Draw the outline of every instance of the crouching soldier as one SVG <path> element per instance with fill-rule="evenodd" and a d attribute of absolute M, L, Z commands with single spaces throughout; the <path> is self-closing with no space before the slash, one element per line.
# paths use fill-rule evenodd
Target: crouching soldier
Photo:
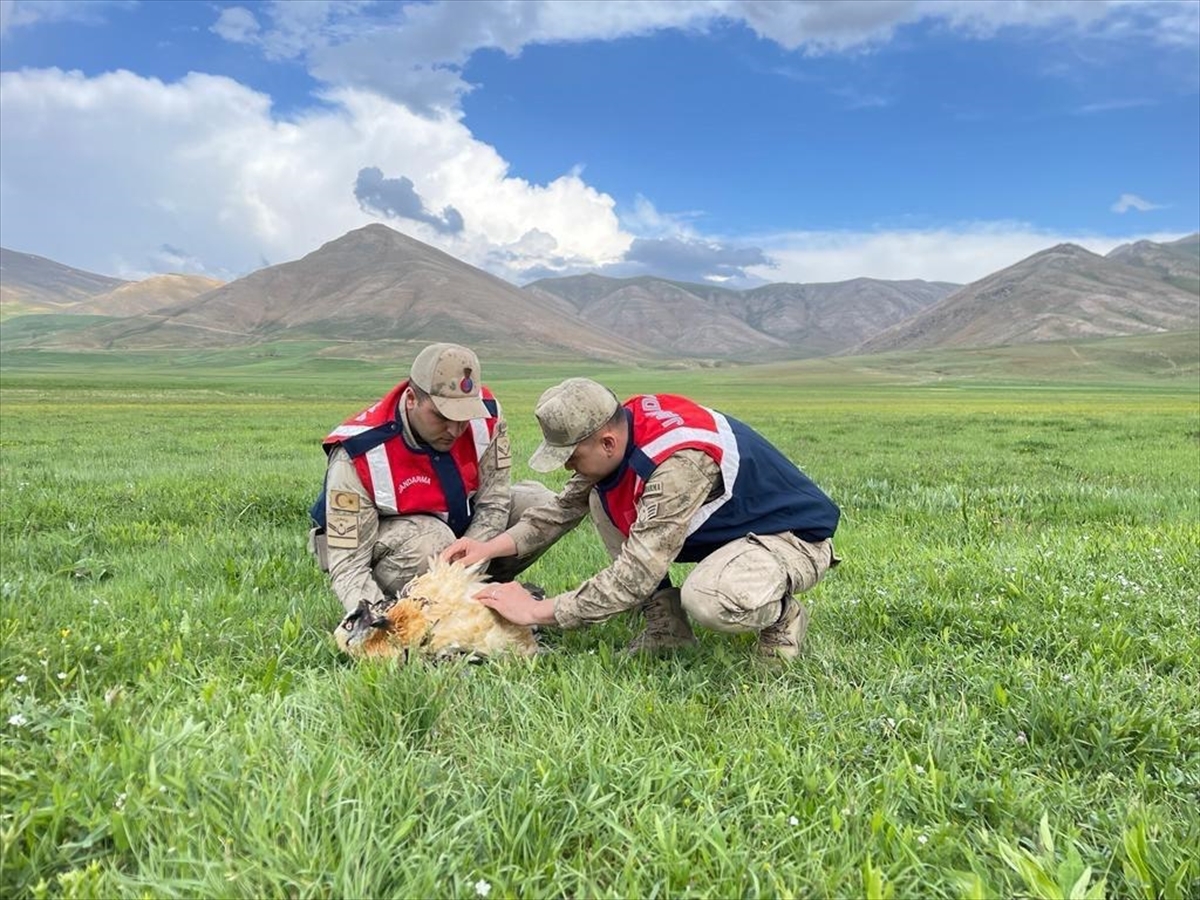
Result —
<path fill-rule="evenodd" d="M 486 542 L 515 522 L 526 508 L 548 502 L 554 493 L 534 480 L 510 485 L 511 454 L 506 425 L 495 397 L 481 382 L 480 364 L 474 352 L 460 345 L 440 343 L 427 346 L 413 361 L 409 377 L 380 400 L 335 428 L 322 442 L 328 457 L 324 488 L 310 512 L 315 526 L 310 533 L 310 547 L 331 579 L 332 588 L 347 612 L 353 612 L 364 599 L 374 607 L 387 596 L 397 596 L 409 580 L 427 570 L 428 560 L 462 537 Z M 509 581 L 540 555 L 533 552 L 491 565 L 492 577 Z"/>
<path fill-rule="evenodd" d="M 553 501 L 527 510 L 518 522 L 488 542 L 460 538 L 443 555 L 463 560 L 518 558 L 544 550 L 590 514 L 614 562 L 576 588 L 539 604 L 518 584 L 491 584 L 477 598 L 513 623 L 582 627 L 639 607 L 644 611 L 645 630 L 629 647 L 634 652 L 674 648 L 695 643 L 690 620 L 721 632 L 756 632 L 758 653 L 791 659 L 800 653 L 808 622 L 808 610 L 794 595 L 812 588 L 836 560 L 831 540 L 839 520 L 839 508 L 782 453 L 744 423 L 676 395 L 636 395 L 622 405 L 608 388 L 588 379 L 572 378 L 544 392 L 535 410 L 544 439 L 529 464 L 539 472 L 563 466 L 574 474 Z M 671 588 L 667 572 L 674 561 L 699 562 L 679 588 Z"/>

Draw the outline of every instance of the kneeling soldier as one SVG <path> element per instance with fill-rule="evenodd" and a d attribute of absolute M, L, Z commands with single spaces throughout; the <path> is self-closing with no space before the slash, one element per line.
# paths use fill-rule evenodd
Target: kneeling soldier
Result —
<path fill-rule="evenodd" d="M 346 612 L 354 611 L 364 599 L 375 607 L 386 595 L 397 596 L 408 581 L 425 571 L 429 560 L 461 537 L 488 541 L 517 520 L 524 509 L 550 501 L 554 494 L 535 480 L 510 485 L 511 455 L 506 425 L 495 397 L 481 382 L 479 361 L 473 351 L 455 344 L 440 343 L 425 347 L 413 362 L 409 378 L 393 388 L 387 395 L 333 430 L 322 442 L 328 457 L 324 488 L 311 510 L 314 525 L 309 541 Z M 540 555 L 531 553 L 491 565 L 491 577 L 509 581 Z"/>
<path fill-rule="evenodd" d="M 525 556 L 543 551 L 590 514 L 614 562 L 578 587 L 539 604 L 517 584 L 491 584 L 478 599 L 514 623 L 581 627 L 640 606 L 646 618 L 646 630 L 630 644 L 632 652 L 674 648 L 696 642 L 688 619 L 722 632 L 757 632 L 760 654 L 793 659 L 801 650 L 808 622 L 807 608 L 793 595 L 811 588 L 837 560 L 831 541 L 839 520 L 839 508 L 772 444 L 745 424 L 677 395 L 639 395 L 621 404 L 609 389 L 589 379 L 572 378 L 544 392 L 535 410 L 544 439 L 529 465 L 543 472 L 562 466 L 575 474 L 550 503 L 528 509 L 517 523 L 486 543 L 466 538 L 454 542 L 442 556 L 465 561 Z M 699 562 L 678 590 L 670 586 L 668 571 L 672 562 Z"/>

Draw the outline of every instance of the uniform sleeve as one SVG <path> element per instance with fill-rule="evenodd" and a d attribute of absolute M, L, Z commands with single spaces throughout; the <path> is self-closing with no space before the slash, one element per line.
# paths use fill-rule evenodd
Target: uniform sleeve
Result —
<path fill-rule="evenodd" d="M 556 622 L 563 628 L 574 628 L 596 623 L 638 606 L 653 594 L 683 547 L 689 522 L 697 511 L 722 483 L 719 465 L 702 451 L 684 449 L 663 461 L 647 481 L 636 508 L 636 519 L 616 559 L 607 567 L 576 589 L 554 597 Z"/>
<path fill-rule="evenodd" d="M 326 480 L 326 537 L 332 589 L 347 612 L 355 610 L 364 598 L 373 604 L 384 601 L 384 596 L 372 574 L 372 552 L 378 536 L 379 519 L 373 498 L 369 497 L 353 464 L 345 450 L 339 447 L 330 455 Z"/>
<path fill-rule="evenodd" d="M 567 482 L 562 491 L 546 504 L 528 509 L 523 513 L 519 521 L 506 531 L 517 547 L 517 555 L 523 557 L 552 544 L 579 524 L 589 511 L 588 497 L 592 487 L 592 482 L 576 474 Z"/>
<path fill-rule="evenodd" d="M 474 497 L 472 519 L 463 537 L 486 541 L 504 531 L 508 524 L 510 504 L 511 449 L 505 421 L 500 417 L 492 440 L 479 462 L 480 485 Z"/>

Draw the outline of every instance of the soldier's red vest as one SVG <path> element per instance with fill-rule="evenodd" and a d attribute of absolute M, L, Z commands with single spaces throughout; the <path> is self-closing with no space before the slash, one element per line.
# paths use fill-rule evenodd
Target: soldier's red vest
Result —
<path fill-rule="evenodd" d="M 719 546 L 750 533 L 769 534 L 790 531 L 811 542 L 831 538 L 838 524 L 839 509 L 814 483 L 766 439 L 740 421 L 676 395 L 659 394 L 634 396 L 624 403 L 631 430 L 630 446 L 620 467 L 609 478 L 595 485 L 604 509 L 615 526 L 627 537 L 637 517 L 637 504 L 642 498 L 646 483 L 658 465 L 674 453 L 687 449 L 703 450 L 720 467 L 723 492 L 701 506 L 688 524 L 684 546 L 677 559 L 681 561 L 697 561 Z"/>
<path fill-rule="evenodd" d="M 481 388 L 483 400 L 491 415 L 488 419 L 473 420 L 447 452 L 426 448 L 413 449 L 405 442 L 398 416 L 398 401 L 409 383 L 405 381 L 395 387 L 385 397 L 335 428 L 322 442 L 327 454 L 339 445 L 346 449 L 368 494 L 372 496 L 379 515 L 435 514 L 447 522 L 458 536 L 464 533 L 470 521 L 473 498 L 479 487 L 479 461 L 494 437 L 500 413 L 498 403 L 486 385 Z"/>
<path fill-rule="evenodd" d="M 737 475 L 738 457 L 736 440 L 724 416 L 680 396 L 663 394 L 634 396 L 623 405 L 631 417 L 632 447 L 639 457 L 636 465 L 623 465 L 614 476 L 600 486 L 602 499 L 613 524 L 627 537 L 637 515 L 636 505 L 644 490 L 646 479 L 663 460 L 683 449 L 701 449 L 722 468 L 725 493 L 700 509 L 689 525 L 689 534 L 696 530 L 711 513 L 729 498 Z"/>

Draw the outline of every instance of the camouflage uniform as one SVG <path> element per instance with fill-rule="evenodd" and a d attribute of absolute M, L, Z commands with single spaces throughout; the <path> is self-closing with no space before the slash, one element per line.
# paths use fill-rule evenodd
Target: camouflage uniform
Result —
<path fill-rule="evenodd" d="M 330 449 L 323 495 L 317 506 L 325 512 L 323 518 L 314 513 L 317 524 L 337 529 L 327 534 L 323 526 L 310 531 L 310 547 L 316 554 L 322 569 L 330 573 L 332 588 L 347 612 L 355 611 L 362 600 L 376 606 L 388 595 L 398 595 L 410 580 L 427 570 L 429 558 L 440 553 L 455 540 L 454 531 L 440 515 L 413 512 L 397 514 L 390 505 L 383 515 L 346 448 L 334 443 Z M 506 424 L 494 407 L 494 429 L 486 446 L 475 444 L 478 479 L 464 536 L 482 541 L 490 539 L 518 520 L 524 509 L 551 501 L 554 493 L 535 480 L 510 485 L 511 455 Z M 481 400 L 478 359 L 471 351 L 454 344 L 434 344 L 424 349 L 414 362 L 409 384 L 420 385 L 447 422 L 477 419 L 488 412 Z M 414 450 L 427 450 L 408 415 L 406 399 L 414 395 L 400 384 L 388 397 L 398 394 L 393 412 L 376 405 L 367 411 L 401 432 L 395 437 Z M 487 571 L 495 580 L 509 581 L 539 556 L 539 552 L 492 562 Z"/>
<path fill-rule="evenodd" d="M 358 544 L 353 549 L 327 548 L 323 567 L 329 572 L 333 590 L 348 613 L 354 611 L 363 598 L 374 604 L 382 600 L 385 593 L 398 594 L 407 582 L 426 570 L 429 557 L 443 551 L 455 538 L 449 526 L 436 515 L 380 516 L 345 450 L 338 447 L 329 457 L 326 484 L 326 502 L 333 509 L 334 495 L 350 491 L 358 496 L 357 524 Z M 471 523 L 464 536 L 484 541 L 490 539 L 515 523 L 526 509 L 553 500 L 553 493 L 537 481 L 523 481 L 510 485 L 511 460 L 506 426 L 502 418 L 491 445 L 479 462 L 480 486 L 475 496 Z M 488 568 L 491 579 L 508 582 L 535 561 L 540 553 L 492 561 Z M 418 444 L 402 408 L 399 416 L 405 441 L 412 447 Z"/>
<path fill-rule="evenodd" d="M 550 504 L 530 509 L 507 533 L 514 540 L 519 558 L 544 549 L 577 525 L 589 511 L 613 563 L 577 588 L 554 597 L 556 620 L 561 627 L 572 628 L 599 622 L 645 603 L 655 592 L 683 547 L 687 526 L 699 507 L 722 491 L 721 471 L 711 457 L 699 450 L 681 450 L 655 468 L 637 505 L 637 519 L 627 539 L 617 530 L 601 506 L 590 480 L 576 474 Z M 784 597 L 813 587 L 834 561 L 831 540 L 810 543 L 790 533 L 763 535 L 751 534 L 726 544 L 699 562 L 681 586 L 682 607 L 694 621 L 712 629 L 724 632 L 761 631 L 779 620 Z"/>

